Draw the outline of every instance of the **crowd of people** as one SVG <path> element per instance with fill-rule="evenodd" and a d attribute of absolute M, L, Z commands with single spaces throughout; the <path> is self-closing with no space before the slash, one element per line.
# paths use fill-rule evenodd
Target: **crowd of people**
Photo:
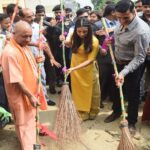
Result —
<path fill-rule="evenodd" d="M 121 115 L 121 107 L 119 91 L 118 87 L 123 85 L 123 91 L 125 99 L 128 103 L 127 110 L 127 118 L 129 125 L 129 132 L 134 135 L 136 131 L 135 125 L 138 120 L 138 112 L 139 104 L 143 101 L 145 102 L 143 110 L 142 121 L 150 122 L 150 94 L 149 90 L 150 80 L 150 0 L 139 0 L 134 3 L 130 0 L 121 0 L 116 4 L 111 1 L 107 1 L 103 10 L 94 11 L 90 6 L 86 6 L 77 10 L 75 15 L 71 8 L 65 8 L 64 5 L 61 11 L 61 5 L 56 5 L 52 10 L 55 16 L 51 17 L 46 15 L 45 7 L 42 5 L 37 5 L 34 11 L 28 8 L 22 8 L 18 6 L 15 18 L 12 25 L 12 20 L 15 9 L 15 4 L 9 4 L 6 9 L 6 12 L 0 14 L 0 107 L 3 112 L 0 112 L 0 128 L 11 122 L 11 118 L 10 111 L 14 121 L 16 132 L 20 142 L 22 150 L 32 150 L 36 140 L 35 133 L 35 118 L 37 104 L 44 110 L 47 109 L 47 105 L 55 106 L 55 102 L 49 98 L 48 93 L 55 94 L 61 94 L 57 90 L 56 86 L 61 87 L 63 83 L 64 77 L 62 46 L 62 40 L 65 45 L 65 59 L 67 68 L 64 72 L 69 75 L 68 80 L 70 84 L 70 88 L 75 105 L 80 117 L 83 121 L 88 120 L 94 120 L 99 113 L 100 109 L 104 108 L 104 101 L 109 100 L 112 102 L 112 113 L 103 122 L 109 123 L 118 119 Z M 112 47 L 119 74 L 115 74 L 109 49 L 110 44 Z M 38 68 L 40 62 L 40 68 L 41 84 L 39 84 L 39 72 Z M 106 22 L 108 33 L 105 30 L 104 24 L 101 18 Z M 62 34 L 62 24 L 64 24 L 64 34 Z M 39 94 L 38 92 L 39 86 L 41 90 Z M 42 31 L 41 28 L 41 19 L 42 21 Z M 6 113 L 10 115 L 4 115 Z"/>

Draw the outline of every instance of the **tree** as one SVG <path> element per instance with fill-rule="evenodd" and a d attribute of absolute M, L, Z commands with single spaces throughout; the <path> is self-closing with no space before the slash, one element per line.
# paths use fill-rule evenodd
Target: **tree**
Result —
<path fill-rule="evenodd" d="M 105 1 L 106 0 L 92 0 L 92 2 L 94 6 L 95 10 L 101 10 L 99 9 L 103 8 Z"/>
<path fill-rule="evenodd" d="M 105 2 L 108 0 L 92 0 L 92 2 L 94 6 L 95 10 L 99 10 L 104 8 L 105 4 Z M 120 0 L 110 0 L 115 3 L 119 1 Z"/>

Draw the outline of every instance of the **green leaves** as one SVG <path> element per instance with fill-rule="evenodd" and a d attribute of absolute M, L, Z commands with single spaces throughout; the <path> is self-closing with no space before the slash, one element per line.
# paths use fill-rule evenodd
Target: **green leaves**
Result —
<path fill-rule="evenodd" d="M 94 9 L 97 10 L 104 9 L 105 5 L 105 2 L 108 0 L 91 0 L 94 6 Z M 116 3 L 120 0 L 111 0 L 112 2 Z"/>

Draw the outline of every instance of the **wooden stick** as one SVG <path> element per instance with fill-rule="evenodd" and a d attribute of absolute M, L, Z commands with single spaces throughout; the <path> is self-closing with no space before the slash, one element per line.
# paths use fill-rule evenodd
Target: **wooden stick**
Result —
<path fill-rule="evenodd" d="M 39 109 L 37 105 L 36 107 L 36 144 L 34 145 L 40 146 L 39 141 L 39 126 L 38 128 L 39 120 Z M 37 95 L 38 103 L 40 101 L 40 97 L 41 87 L 41 63 L 39 63 L 38 66 L 38 97 Z M 40 41 L 39 41 L 41 45 L 42 40 L 41 42 L 42 35 L 41 28 L 42 30 L 43 22 L 43 17 L 41 17 L 39 29 L 39 37 Z M 42 54 L 42 50 L 40 45 L 39 48 L 39 58 Z"/>
<path fill-rule="evenodd" d="M 64 4 L 64 0 L 60 0 L 61 8 L 61 17 L 62 31 L 62 35 L 64 35 L 64 18 L 65 20 L 64 11 L 64 7 L 63 9 Z M 65 69 L 66 67 L 66 63 L 65 50 L 65 45 L 64 41 L 62 41 L 62 45 L 63 57 L 63 63 Z M 67 75 L 68 74 L 64 73 L 64 83 L 68 82 L 67 81 Z"/>
<path fill-rule="evenodd" d="M 16 4 L 14 10 L 11 20 L 9 32 L 12 32 L 12 28 L 16 14 L 17 14 L 18 8 L 19 0 L 16 0 Z"/>
<path fill-rule="evenodd" d="M 120 95 L 121 103 L 122 114 L 123 120 L 126 120 L 126 114 L 124 101 L 124 97 L 122 87 L 122 85 L 119 86 L 119 91 Z M 118 77 L 118 71 L 117 66 L 114 55 L 113 50 L 111 44 L 108 45 L 109 49 L 109 50 L 113 64 L 114 69 L 116 77 L 117 75 Z M 107 35 L 108 37 L 109 35 L 109 34 L 105 19 L 106 18 L 102 18 L 101 20 L 104 27 L 105 31 Z"/>

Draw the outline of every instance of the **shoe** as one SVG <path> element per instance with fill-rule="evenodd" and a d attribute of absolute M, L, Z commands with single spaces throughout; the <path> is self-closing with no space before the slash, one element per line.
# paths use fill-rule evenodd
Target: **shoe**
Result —
<path fill-rule="evenodd" d="M 56 92 L 59 94 L 61 94 L 61 91 Z"/>
<path fill-rule="evenodd" d="M 56 104 L 56 103 L 50 100 L 48 100 L 47 103 L 49 106 L 55 106 Z"/>
<path fill-rule="evenodd" d="M 134 136 L 136 133 L 136 128 L 134 124 L 129 124 L 128 126 L 130 134 L 132 135 L 130 136 Z"/>
<path fill-rule="evenodd" d="M 114 113 L 114 112 L 108 116 L 104 121 L 105 123 L 109 123 L 114 121 L 118 119 L 121 115 L 121 113 Z"/>
<path fill-rule="evenodd" d="M 80 111 L 79 114 L 79 115 L 83 122 L 84 121 L 89 120 L 89 113 Z"/>
<path fill-rule="evenodd" d="M 58 81 L 56 85 L 58 86 L 56 87 L 61 87 L 63 85 L 63 81 L 59 80 L 61 81 Z"/>
<path fill-rule="evenodd" d="M 103 102 L 100 102 L 100 108 L 104 108 L 104 106 Z"/>
<path fill-rule="evenodd" d="M 95 120 L 95 119 L 97 115 L 95 114 L 90 113 L 89 116 L 89 120 Z"/>
<path fill-rule="evenodd" d="M 55 88 L 50 88 L 49 91 L 51 94 L 56 94 L 57 92 Z"/>
<path fill-rule="evenodd" d="M 89 120 L 94 120 L 96 118 L 100 111 L 100 108 L 98 106 L 97 109 L 91 109 L 89 113 Z"/>

